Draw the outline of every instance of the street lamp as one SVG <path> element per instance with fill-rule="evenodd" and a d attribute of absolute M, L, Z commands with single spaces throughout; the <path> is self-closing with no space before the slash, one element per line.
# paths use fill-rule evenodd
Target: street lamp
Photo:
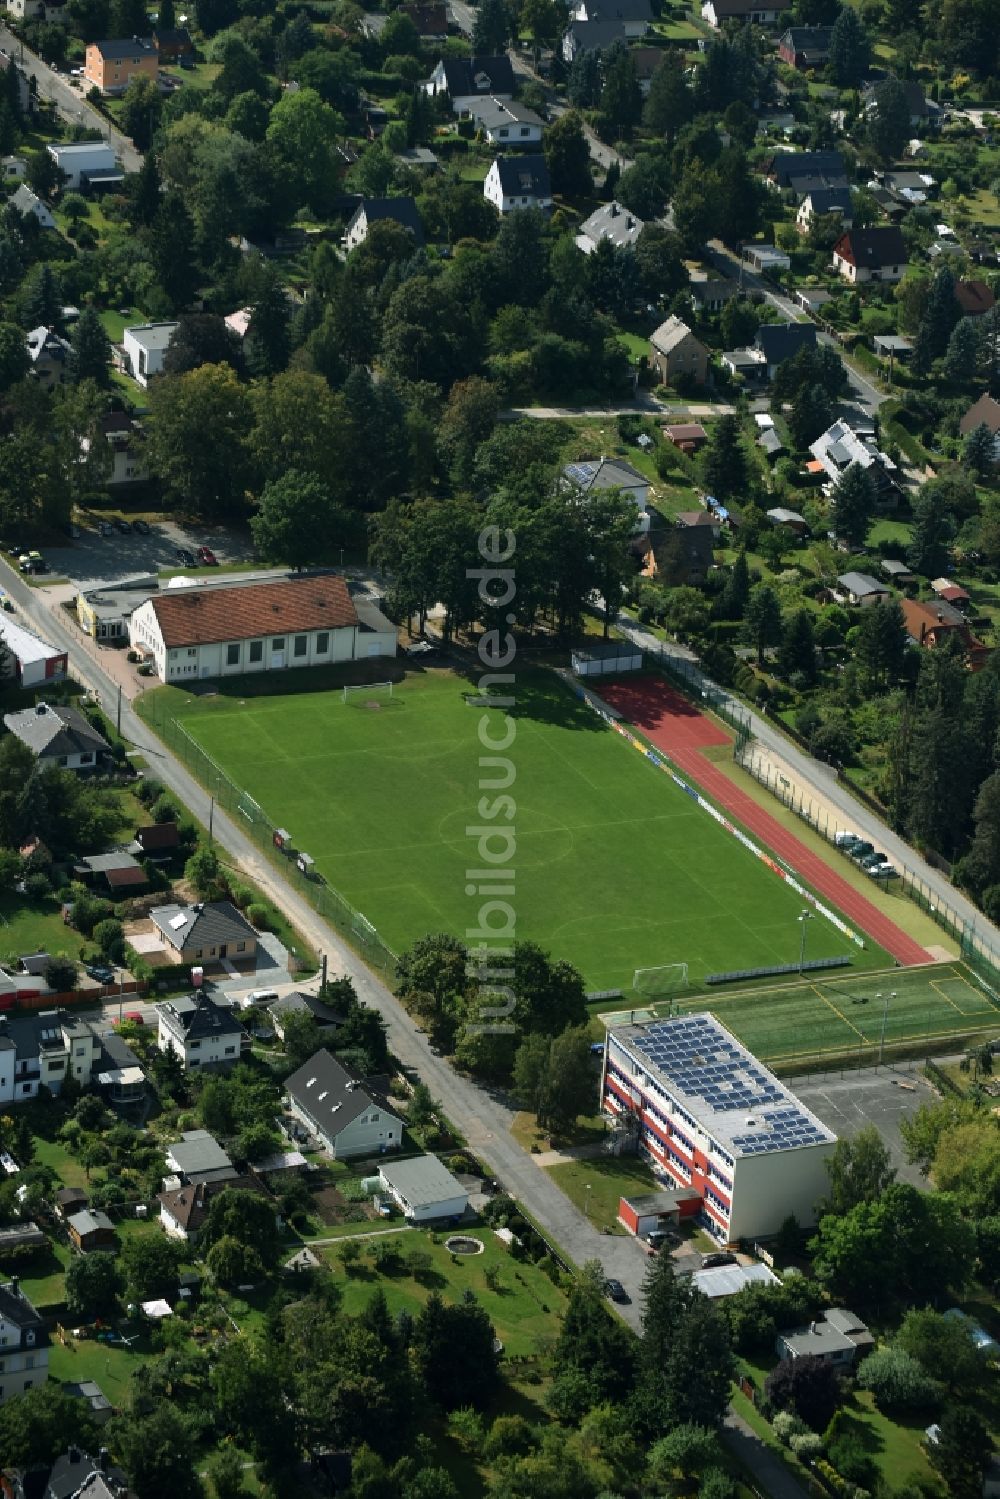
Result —
<path fill-rule="evenodd" d="M 585 1186 L 585 1213 L 588 1219 L 590 1218 L 590 1196 L 592 1188 L 592 1184 L 588 1183 Z"/>
<path fill-rule="evenodd" d="M 883 1058 L 884 1044 L 887 1021 L 888 1010 L 890 1002 L 896 998 L 896 992 L 893 991 L 884 996 L 876 995 L 876 998 L 883 997 L 883 1011 L 880 1036 L 878 1064 L 881 1065 Z"/>
<path fill-rule="evenodd" d="M 807 923 L 814 918 L 813 914 L 808 911 L 803 909 L 797 919 L 800 924 L 800 944 L 798 970 L 801 976 L 804 969 Z"/>

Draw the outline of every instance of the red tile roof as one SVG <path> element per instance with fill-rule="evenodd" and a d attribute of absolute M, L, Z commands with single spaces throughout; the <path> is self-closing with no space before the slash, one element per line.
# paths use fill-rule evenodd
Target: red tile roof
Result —
<path fill-rule="evenodd" d="M 358 616 L 343 578 L 336 576 L 320 576 L 236 586 L 192 587 L 165 592 L 150 600 L 166 646 L 171 648 L 237 641 L 253 637 L 323 629 L 349 628 L 358 624 Z"/>
<path fill-rule="evenodd" d="M 977 279 L 956 281 L 954 289 L 955 297 L 964 314 L 971 316 L 981 315 L 991 309 L 995 304 L 995 296 L 986 282 Z"/>

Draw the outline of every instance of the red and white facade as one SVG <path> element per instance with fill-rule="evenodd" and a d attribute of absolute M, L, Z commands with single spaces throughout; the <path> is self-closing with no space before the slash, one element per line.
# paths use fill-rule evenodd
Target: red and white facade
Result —
<path fill-rule="evenodd" d="M 699 1221 L 722 1244 L 773 1234 L 790 1214 L 804 1227 L 816 1222 L 816 1205 L 828 1190 L 827 1164 L 837 1137 L 810 1112 L 711 1015 L 699 1014 L 609 1030 L 606 1044 L 602 1093 L 603 1110 L 628 1144 L 634 1144 L 666 1187 L 694 1189 L 700 1195 Z"/>

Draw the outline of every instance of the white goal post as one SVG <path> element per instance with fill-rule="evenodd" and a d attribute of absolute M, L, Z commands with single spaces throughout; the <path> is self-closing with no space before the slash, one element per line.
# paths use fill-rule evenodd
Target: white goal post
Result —
<path fill-rule="evenodd" d="M 635 969 L 633 980 L 633 992 L 646 998 L 663 998 L 680 993 L 688 987 L 688 964 L 684 962 Z"/>
<path fill-rule="evenodd" d="M 344 704 L 349 702 L 356 695 L 371 697 L 382 696 L 392 698 L 393 694 L 394 683 L 390 680 L 372 683 L 347 685 L 342 688 Z"/>

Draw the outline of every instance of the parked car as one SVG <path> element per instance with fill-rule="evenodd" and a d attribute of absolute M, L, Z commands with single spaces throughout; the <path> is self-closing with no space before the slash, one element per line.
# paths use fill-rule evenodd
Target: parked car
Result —
<path fill-rule="evenodd" d="M 151 527 L 144 519 L 136 519 L 132 524 L 133 531 L 141 535 L 147 535 L 151 534 Z"/>
<path fill-rule="evenodd" d="M 874 845 L 869 842 L 863 841 L 855 845 L 850 851 L 849 856 L 856 863 L 860 864 L 864 858 L 875 852 Z"/>
<path fill-rule="evenodd" d="M 858 837 L 853 831 L 843 830 L 835 834 L 834 841 L 835 845 L 839 848 L 846 848 L 859 841 Z"/>
<path fill-rule="evenodd" d="M 183 565 L 188 567 L 192 567 L 196 565 L 196 559 L 193 553 L 189 550 L 185 548 L 178 548 L 175 555 L 178 561 Z"/>
<path fill-rule="evenodd" d="M 22 574 L 28 575 L 46 572 L 46 565 L 44 559 L 39 551 L 33 550 L 25 554 L 22 554 L 19 559 L 19 569 Z"/>
<path fill-rule="evenodd" d="M 889 861 L 885 861 L 877 865 L 868 868 L 867 872 L 872 878 L 882 879 L 895 878 L 899 877 L 898 871 L 894 865 Z"/>
<path fill-rule="evenodd" d="M 628 1303 L 630 1299 L 622 1283 L 617 1278 L 607 1278 L 605 1282 L 605 1287 L 606 1293 L 611 1300 L 617 1303 Z"/>
<path fill-rule="evenodd" d="M 199 562 L 204 565 L 211 566 L 218 566 L 218 561 L 212 550 L 206 546 L 200 546 L 197 551 L 197 557 Z"/>
<path fill-rule="evenodd" d="M 420 640 L 404 647 L 405 652 L 408 656 L 413 657 L 428 656 L 437 653 L 438 649 L 437 645 L 427 640 Z"/>
<path fill-rule="evenodd" d="M 703 1256 L 702 1261 L 702 1269 L 715 1268 L 724 1266 L 733 1265 L 737 1263 L 735 1255 L 729 1252 L 713 1252 Z"/>
<path fill-rule="evenodd" d="M 97 525 L 98 534 L 103 537 L 108 537 L 113 535 L 113 528 L 110 522 L 104 520 L 100 520 Z"/>
<path fill-rule="evenodd" d="M 877 851 L 865 856 L 859 860 L 860 865 L 863 869 L 868 870 L 880 864 L 887 862 L 886 857 L 883 853 Z"/>
<path fill-rule="evenodd" d="M 107 985 L 113 983 L 115 979 L 115 970 L 107 965 L 94 963 L 89 965 L 85 969 L 86 975 L 102 985 Z"/>
<path fill-rule="evenodd" d="M 127 535 L 132 533 L 132 525 L 126 518 L 119 518 L 114 521 L 114 526 L 119 534 Z"/>
<path fill-rule="evenodd" d="M 124 1013 L 124 1020 L 138 1026 L 145 1026 L 145 1020 L 141 1012 L 133 1010 Z"/>

